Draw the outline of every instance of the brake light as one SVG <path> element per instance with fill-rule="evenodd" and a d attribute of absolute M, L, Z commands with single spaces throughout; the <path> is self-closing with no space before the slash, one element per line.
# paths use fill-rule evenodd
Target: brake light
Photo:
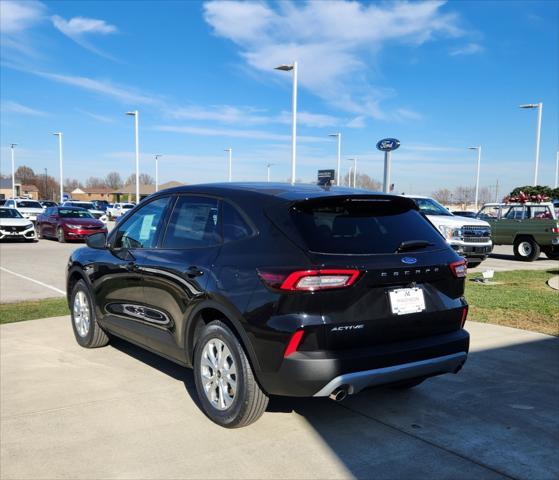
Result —
<path fill-rule="evenodd" d="M 469 309 L 469 307 L 467 306 L 465 306 L 462 312 L 461 321 L 461 327 L 463 328 L 465 324 L 465 320 L 466 321 Z"/>
<path fill-rule="evenodd" d="M 462 278 L 466 277 L 467 273 L 467 263 L 465 259 L 458 261 L 450 263 L 449 267 L 454 277 L 458 278 Z"/>
<path fill-rule="evenodd" d="M 264 282 L 271 287 L 286 291 L 315 291 L 348 287 L 354 284 L 360 275 L 361 271 L 353 269 L 321 269 L 319 270 L 309 270 L 295 271 L 290 273 L 258 271 L 259 275 Z"/>
<path fill-rule="evenodd" d="M 559 234 L 559 227 L 555 227 L 553 228 L 552 229 L 552 233 Z"/>
<path fill-rule="evenodd" d="M 302 330 L 297 330 L 292 336 L 288 344 L 284 353 L 284 358 L 286 358 L 292 354 L 297 351 L 299 345 L 302 339 L 304 331 Z"/>

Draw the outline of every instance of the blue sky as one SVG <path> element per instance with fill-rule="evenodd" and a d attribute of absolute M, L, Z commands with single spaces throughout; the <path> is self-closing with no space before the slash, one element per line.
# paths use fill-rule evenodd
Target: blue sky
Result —
<path fill-rule="evenodd" d="M 291 75 L 273 70 L 276 64 L 299 61 L 298 179 L 315 181 L 317 168 L 335 168 L 336 144 L 327 134 L 342 132 L 342 158 L 358 158 L 358 170 L 381 180 L 383 167 L 382 154 L 374 148 L 378 139 L 388 136 L 399 138 L 403 145 L 393 156 L 393 178 L 397 191 L 429 194 L 437 188 L 474 185 L 475 153 L 464 148 L 470 145 L 483 145 L 481 186 L 494 185 L 498 178 L 502 192 L 533 181 L 536 112 L 517 108 L 520 103 L 544 102 L 539 184 L 553 184 L 558 137 L 559 2 L 352 2 L 134 2 L 0 1 L 2 34 L 0 171 L 10 173 L 9 143 L 18 143 L 16 162 L 58 176 L 58 150 L 54 130 L 65 133 L 65 176 L 83 180 L 115 170 L 126 178 L 134 169 L 133 121 L 123 113 L 137 108 L 140 112 L 141 170 L 154 175 L 153 155 L 161 152 L 160 181 L 178 180 L 189 183 L 226 180 L 226 148 L 233 148 L 233 180 L 265 180 L 267 163 L 273 163 L 272 179 L 285 181 L 290 175 Z M 351 164 L 343 160 L 344 174 Z"/>

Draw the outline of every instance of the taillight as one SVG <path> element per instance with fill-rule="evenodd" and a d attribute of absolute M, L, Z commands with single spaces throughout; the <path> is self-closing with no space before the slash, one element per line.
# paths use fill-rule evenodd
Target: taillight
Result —
<path fill-rule="evenodd" d="M 552 233 L 559 234 L 559 227 L 555 227 L 553 228 L 552 229 Z"/>
<path fill-rule="evenodd" d="M 299 345 L 302 339 L 304 331 L 302 330 L 297 330 L 292 336 L 288 344 L 284 353 L 284 358 L 286 358 L 292 354 L 297 351 Z"/>
<path fill-rule="evenodd" d="M 468 306 L 465 306 L 463 309 L 461 319 L 461 327 L 463 328 L 465 324 L 466 318 L 467 320 L 468 310 L 469 310 Z"/>
<path fill-rule="evenodd" d="M 361 271 L 352 269 L 321 269 L 319 270 L 308 270 L 296 271 L 289 273 L 262 271 L 258 272 L 262 280 L 271 287 L 286 291 L 315 291 L 348 287 L 354 284 L 360 275 Z"/>
<path fill-rule="evenodd" d="M 466 277 L 467 273 L 467 263 L 465 259 L 458 261 L 450 263 L 449 267 L 454 277 L 458 278 L 462 278 Z"/>

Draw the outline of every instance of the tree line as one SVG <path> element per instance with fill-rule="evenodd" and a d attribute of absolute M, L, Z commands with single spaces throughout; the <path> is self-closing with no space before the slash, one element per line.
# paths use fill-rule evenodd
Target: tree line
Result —
<path fill-rule="evenodd" d="M 46 199 L 57 198 L 59 193 L 60 184 L 58 180 L 53 176 L 36 172 L 30 167 L 22 165 L 15 172 L 15 176 L 16 182 L 25 185 L 32 185 L 36 186 L 39 192 L 39 198 Z M 104 178 L 92 176 L 82 182 L 74 178 L 66 178 L 64 181 L 64 190 L 67 194 L 77 188 L 106 188 L 114 191 L 119 189 L 126 185 L 135 184 L 136 178 L 135 174 L 131 174 L 123 181 L 119 173 L 115 171 L 108 173 Z M 139 176 L 140 184 L 146 185 L 156 183 L 151 175 L 142 172 Z M 2 175 L 2 178 L 11 178 L 11 175 Z"/>

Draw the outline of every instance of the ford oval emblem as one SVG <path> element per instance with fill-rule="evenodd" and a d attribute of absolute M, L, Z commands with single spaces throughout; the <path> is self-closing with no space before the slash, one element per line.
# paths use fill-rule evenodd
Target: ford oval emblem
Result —
<path fill-rule="evenodd" d="M 413 257 L 404 257 L 401 259 L 402 263 L 409 264 L 415 264 L 417 261 L 417 259 Z"/>
<path fill-rule="evenodd" d="M 376 148 L 382 151 L 389 151 L 396 150 L 400 145 L 400 141 L 394 138 L 387 138 L 381 140 L 376 144 Z"/>

